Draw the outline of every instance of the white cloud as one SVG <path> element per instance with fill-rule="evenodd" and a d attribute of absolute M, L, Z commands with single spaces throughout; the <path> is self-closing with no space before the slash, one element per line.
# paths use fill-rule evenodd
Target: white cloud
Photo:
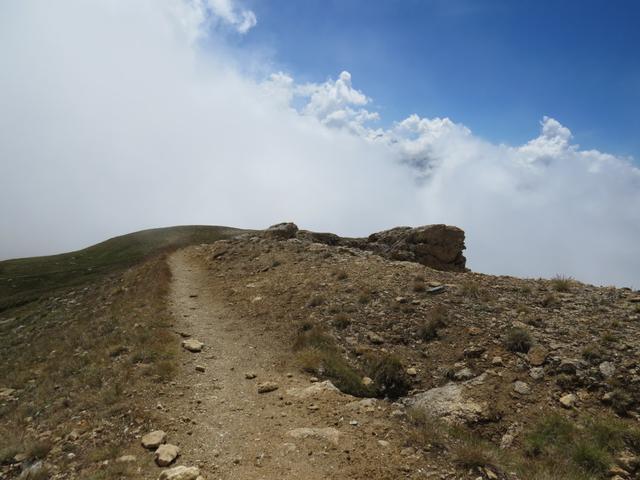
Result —
<path fill-rule="evenodd" d="M 552 118 L 543 118 L 541 135 L 520 146 L 496 145 L 481 139 L 464 126 L 446 118 L 422 118 L 415 114 L 385 130 L 377 125 L 378 116 L 366 94 L 354 87 L 347 71 L 323 83 L 298 84 L 289 74 L 276 73 L 263 83 L 238 72 L 232 59 L 219 50 L 200 52 L 197 39 L 210 33 L 211 14 L 242 32 L 252 22 L 235 3 L 191 0 L 157 0 L 94 2 L 75 0 L 52 3 L 27 0 L 0 3 L 0 106 L 0 257 L 41 254 L 80 247 L 119 233 L 160 225 L 203 223 L 258 227 L 290 219 L 307 228 L 357 235 L 401 224 L 447 223 L 460 225 L 467 233 L 469 266 L 477 271 L 534 276 L 562 273 L 595 283 L 640 284 L 640 172 L 627 160 L 594 150 L 584 150 L 572 142 L 571 131 Z"/>
<path fill-rule="evenodd" d="M 249 9 L 239 8 L 236 3 L 236 0 L 205 0 L 207 5 L 212 13 L 228 24 L 234 27 L 239 33 L 244 34 L 246 33 L 257 24 L 257 19 L 255 13 Z"/>

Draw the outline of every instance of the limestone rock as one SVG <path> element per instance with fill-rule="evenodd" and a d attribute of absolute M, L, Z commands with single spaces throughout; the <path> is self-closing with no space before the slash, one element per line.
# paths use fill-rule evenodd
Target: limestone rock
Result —
<path fill-rule="evenodd" d="M 170 469 L 164 470 L 159 476 L 158 480 L 197 480 L 200 475 L 200 470 L 196 467 L 192 467 L 178 466 Z"/>
<path fill-rule="evenodd" d="M 599 370 L 602 375 L 606 378 L 608 378 L 614 375 L 616 369 L 613 363 L 611 362 L 605 361 L 607 362 L 602 362 L 599 366 Z"/>
<path fill-rule="evenodd" d="M 311 438 L 328 442 L 334 445 L 338 445 L 340 436 L 340 433 L 337 429 L 330 427 L 324 428 L 298 428 L 288 431 L 287 435 L 297 439 L 304 439 Z"/>
<path fill-rule="evenodd" d="M 159 446 L 155 453 L 155 461 L 158 466 L 164 467 L 169 465 L 174 462 L 180 453 L 179 447 L 169 444 L 164 444 Z"/>
<path fill-rule="evenodd" d="M 559 401 L 562 406 L 566 408 L 570 408 L 574 407 L 577 401 L 577 396 L 574 394 L 566 394 L 561 397 L 560 397 Z"/>
<path fill-rule="evenodd" d="M 195 339 L 189 338 L 191 339 L 184 340 L 182 343 L 182 347 L 187 350 L 191 352 L 200 352 L 202 349 L 204 345 L 203 343 Z"/>
<path fill-rule="evenodd" d="M 287 390 L 287 394 L 293 397 L 301 399 L 315 398 L 330 394 L 341 394 L 340 390 L 334 386 L 332 382 L 328 380 L 322 382 L 318 382 L 308 387 L 300 388 L 294 388 Z"/>
<path fill-rule="evenodd" d="M 487 403 L 483 401 L 477 401 L 473 399 L 471 389 L 472 386 L 483 381 L 484 374 L 475 379 L 459 384 L 451 383 L 441 387 L 434 388 L 406 399 L 406 403 L 410 406 L 423 410 L 434 416 L 442 418 L 453 423 L 474 423 L 480 421 L 489 417 L 489 408 Z"/>
<path fill-rule="evenodd" d="M 262 394 L 272 392 L 278 389 L 279 387 L 277 383 L 269 381 L 267 381 L 262 383 L 258 384 L 258 393 Z"/>
<path fill-rule="evenodd" d="M 526 382 L 520 381 L 516 381 L 513 386 L 514 391 L 517 393 L 521 395 L 528 395 L 532 392 L 529 386 Z"/>
<path fill-rule="evenodd" d="M 161 444 L 165 443 L 167 436 L 165 432 L 161 430 L 157 430 L 149 433 L 143 436 L 141 440 L 142 446 L 148 449 L 154 449 L 158 448 Z"/>

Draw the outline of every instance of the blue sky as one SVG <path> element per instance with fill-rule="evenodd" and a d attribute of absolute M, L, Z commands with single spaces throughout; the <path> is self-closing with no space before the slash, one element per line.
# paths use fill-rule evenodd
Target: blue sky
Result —
<path fill-rule="evenodd" d="M 354 86 L 370 96 L 385 122 L 402 119 L 413 112 L 425 117 L 446 116 L 469 127 L 478 135 L 493 142 L 520 144 L 535 136 L 539 129 L 539 120 L 546 114 L 571 127 L 575 142 L 586 148 L 597 148 L 621 156 L 633 156 L 637 163 L 640 157 L 640 2 L 629 0 L 614 1 L 452 0 L 268 0 L 254 0 L 244 3 L 257 13 L 258 24 L 249 34 L 235 39 L 245 45 L 270 54 L 276 66 L 292 74 L 299 81 L 323 81 L 346 69 L 352 74 Z"/>

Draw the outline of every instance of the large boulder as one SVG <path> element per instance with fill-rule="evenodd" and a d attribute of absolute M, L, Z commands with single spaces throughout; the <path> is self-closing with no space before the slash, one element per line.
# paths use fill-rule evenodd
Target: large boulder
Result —
<path fill-rule="evenodd" d="M 490 419 L 490 408 L 486 401 L 475 400 L 474 395 L 474 387 L 483 383 L 486 377 L 486 373 L 476 378 L 462 383 L 450 383 L 441 387 L 434 388 L 405 399 L 404 403 L 408 406 L 423 411 L 430 416 L 442 419 L 451 423 L 464 424 L 472 424 Z"/>
<path fill-rule="evenodd" d="M 393 260 L 412 261 L 440 270 L 459 271 L 466 271 L 466 259 L 463 254 L 465 235 L 463 230 L 452 226 L 438 224 L 413 228 L 409 227 L 398 227 L 369 235 L 365 248 Z"/>

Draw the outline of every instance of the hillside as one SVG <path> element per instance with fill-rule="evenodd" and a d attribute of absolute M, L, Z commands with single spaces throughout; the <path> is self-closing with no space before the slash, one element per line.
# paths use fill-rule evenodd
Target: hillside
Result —
<path fill-rule="evenodd" d="M 333 235 L 299 231 L 289 223 L 261 232 L 249 232 L 156 254 L 135 265 L 76 287 L 65 288 L 0 313 L 1 364 L 0 379 L 0 472 L 7 478 L 168 478 L 171 471 L 179 478 L 269 479 L 293 478 L 397 479 L 632 479 L 640 476 L 640 293 L 625 289 L 599 288 L 566 278 L 530 280 L 485 275 L 465 270 L 459 230 L 444 226 L 392 230 L 361 239 L 341 239 Z M 156 459 L 139 444 L 151 441 L 144 435 L 158 430 L 165 432 Z M 104 255 L 121 259 L 127 256 L 113 249 Z"/>
<path fill-rule="evenodd" d="M 179 226 L 166 228 L 151 229 L 116 237 L 82 250 L 58 255 L 10 260 L 0 262 L 0 311 L 10 307 L 28 302 L 55 289 L 81 285 L 99 278 L 104 275 L 122 270 L 163 251 L 167 251 L 194 244 L 209 243 L 241 232 L 241 230 L 227 227 L 209 226 Z"/>

